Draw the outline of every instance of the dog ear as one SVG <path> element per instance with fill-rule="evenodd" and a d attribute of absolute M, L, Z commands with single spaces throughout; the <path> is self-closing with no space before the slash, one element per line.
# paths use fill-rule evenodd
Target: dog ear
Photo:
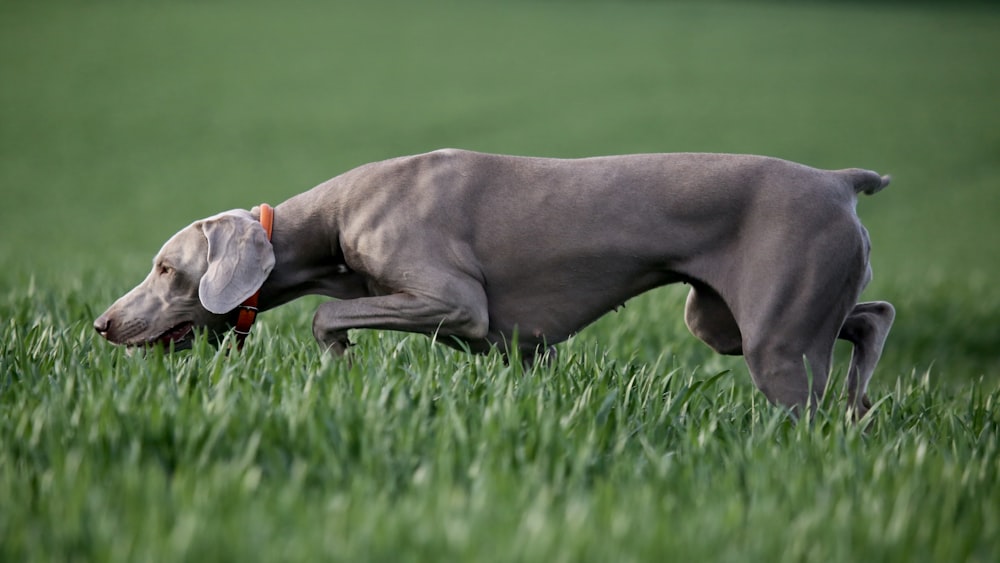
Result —
<path fill-rule="evenodd" d="M 256 292 L 267 278 L 274 266 L 275 260 L 272 246 L 262 225 L 246 211 L 239 210 L 220 214 L 202 221 L 201 228 L 208 242 L 207 257 L 208 267 L 199 284 L 199 298 L 205 309 L 216 314 L 223 314 L 231 311 Z"/>

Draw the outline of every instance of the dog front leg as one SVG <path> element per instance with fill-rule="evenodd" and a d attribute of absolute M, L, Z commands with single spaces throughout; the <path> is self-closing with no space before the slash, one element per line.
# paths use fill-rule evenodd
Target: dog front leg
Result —
<path fill-rule="evenodd" d="M 347 336 L 348 329 L 363 328 L 402 331 L 431 335 L 452 336 L 473 342 L 484 339 L 487 335 L 489 324 L 485 295 L 480 288 L 481 299 L 466 294 L 467 299 L 457 299 L 446 301 L 442 299 L 401 293 L 324 303 L 318 308 L 313 321 L 313 335 L 324 350 L 342 356 L 350 345 Z"/>
<path fill-rule="evenodd" d="M 349 347 L 353 345 L 350 341 L 346 330 L 340 331 L 331 331 L 325 329 L 316 322 L 319 317 L 318 311 L 313 321 L 313 333 L 315 338 L 320 345 L 323 351 L 339 357 L 344 356 L 347 352 Z"/>

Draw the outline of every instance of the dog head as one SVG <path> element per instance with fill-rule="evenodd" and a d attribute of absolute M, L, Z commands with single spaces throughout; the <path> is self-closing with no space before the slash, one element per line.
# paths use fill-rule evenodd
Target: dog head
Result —
<path fill-rule="evenodd" d="M 93 323 L 97 332 L 113 344 L 140 347 L 161 344 L 176 350 L 190 347 L 196 329 L 209 330 L 212 343 L 217 343 L 235 321 L 235 309 L 260 288 L 274 267 L 274 254 L 266 232 L 259 222 L 246 210 L 233 210 L 194 222 L 169 239 L 154 259 L 152 271 L 140 284 L 115 302 Z"/>

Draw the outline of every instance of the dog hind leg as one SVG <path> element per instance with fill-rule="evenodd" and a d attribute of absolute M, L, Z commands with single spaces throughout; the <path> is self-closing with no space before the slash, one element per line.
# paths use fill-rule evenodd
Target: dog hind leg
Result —
<path fill-rule="evenodd" d="M 817 272 L 806 269 L 783 278 L 785 283 L 778 285 L 751 284 L 759 290 L 741 295 L 745 307 L 737 313 L 736 317 L 742 330 L 744 355 L 754 383 L 772 403 L 788 407 L 797 411 L 808 404 L 814 410 L 824 394 L 832 365 L 834 345 L 843 324 L 855 303 L 856 291 L 829 291 L 831 284 L 816 285 Z M 834 287 L 847 287 L 852 285 L 849 277 L 845 275 Z"/>
<path fill-rule="evenodd" d="M 856 305 L 845 320 L 837 338 L 851 342 L 854 346 L 851 358 L 846 385 L 849 403 L 854 407 L 857 418 L 863 417 L 871 407 L 871 403 L 866 394 L 866 390 L 882 352 L 885 341 L 895 317 L 895 310 L 890 303 L 882 301 L 860 303 Z"/>
<path fill-rule="evenodd" d="M 718 293 L 710 287 L 704 284 L 692 282 L 692 286 L 687 298 L 685 309 L 685 322 L 691 332 L 718 353 L 726 355 L 742 355 L 742 335 L 729 307 Z"/>

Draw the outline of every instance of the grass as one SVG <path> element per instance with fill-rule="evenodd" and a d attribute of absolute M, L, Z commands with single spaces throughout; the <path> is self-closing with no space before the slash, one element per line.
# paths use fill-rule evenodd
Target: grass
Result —
<path fill-rule="evenodd" d="M 997 11 L 991 8 L 814 3 L 495 2 L 238 4 L 217 1 L 200 3 L 0 3 L 0 187 L 0 225 L 0 561 L 344 560 L 716 561 L 992 561 L 1000 551 L 1000 303 L 997 231 L 1000 133 Z M 526 372 L 496 356 L 464 356 L 420 336 L 358 331 L 354 365 L 321 358 L 308 329 L 316 298 L 302 300 L 263 316 L 243 355 L 225 356 L 201 341 L 190 353 L 129 355 L 98 340 L 88 324 L 114 298 L 142 278 L 158 245 L 183 224 L 222 209 L 279 201 L 356 164 L 442 146 L 560 156 L 646 151 L 699 150 L 765 153 L 828 167 L 866 166 L 894 174 L 893 187 L 858 204 L 874 243 L 876 277 L 867 295 L 893 301 L 899 315 L 871 389 L 878 404 L 867 432 L 848 422 L 835 392 L 813 422 L 794 424 L 752 387 L 741 359 L 715 356 L 682 326 L 683 288 L 665 288 L 642 296 L 561 346 L 556 364 Z M 842 381 L 848 349 L 841 347 L 834 378 Z"/>
<path fill-rule="evenodd" d="M 851 560 L 861 556 L 905 560 L 990 560 L 1000 529 L 997 508 L 999 389 L 977 380 L 957 391 L 935 385 L 930 371 L 882 385 L 874 424 L 867 434 L 848 422 L 836 400 L 811 424 L 791 424 L 783 412 L 766 405 L 741 374 L 671 365 L 701 352 L 681 334 L 676 358 L 649 363 L 617 358 L 597 341 L 581 338 L 568 343 L 555 365 L 527 373 L 495 356 L 467 357 L 415 336 L 362 334 L 355 365 L 323 361 L 308 344 L 280 332 L 307 319 L 304 310 L 274 313 L 283 322 L 262 324 L 246 354 L 231 358 L 201 342 L 191 354 L 129 356 L 96 343 L 87 329 L 36 295 L 5 307 L 3 401 L 0 497 L 9 508 L 0 517 L 6 559 L 189 560 L 308 560 L 319 557 L 337 560 L 651 560 L 668 553 L 713 560 Z"/>

